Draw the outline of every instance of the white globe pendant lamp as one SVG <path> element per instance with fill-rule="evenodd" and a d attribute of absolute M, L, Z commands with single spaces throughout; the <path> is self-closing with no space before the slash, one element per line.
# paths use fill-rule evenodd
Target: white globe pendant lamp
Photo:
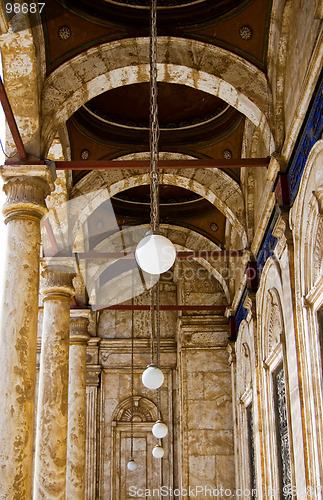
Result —
<path fill-rule="evenodd" d="M 164 456 L 164 449 L 161 445 L 157 445 L 153 448 L 152 453 L 153 457 L 156 458 L 160 459 L 161 458 Z"/>
<path fill-rule="evenodd" d="M 131 472 L 136 470 L 137 469 L 137 465 L 133 459 L 130 459 L 127 465 L 128 470 L 131 471 Z"/>
<path fill-rule="evenodd" d="M 152 390 L 157 389 L 163 384 L 164 379 L 164 375 L 162 371 L 155 365 L 153 364 L 149 364 L 143 373 L 142 375 L 142 379 L 143 385 L 147 388 Z"/>
<path fill-rule="evenodd" d="M 152 432 L 155 437 L 159 439 L 161 439 L 165 437 L 167 435 L 168 431 L 166 424 L 159 420 L 153 425 Z"/>
<path fill-rule="evenodd" d="M 153 275 L 159 275 L 169 270 L 174 264 L 176 256 L 176 251 L 172 242 L 164 236 L 155 232 L 149 232 L 138 244 L 135 251 L 136 262 L 141 269 L 146 272 Z"/>

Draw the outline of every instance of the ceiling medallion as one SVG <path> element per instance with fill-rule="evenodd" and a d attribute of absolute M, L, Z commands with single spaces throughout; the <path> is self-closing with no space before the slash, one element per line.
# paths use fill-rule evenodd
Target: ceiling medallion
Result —
<path fill-rule="evenodd" d="M 240 27 L 239 33 L 241 38 L 244 40 L 250 40 L 253 36 L 253 31 L 251 27 L 247 25 L 243 25 L 245 26 Z"/>
<path fill-rule="evenodd" d="M 62 26 L 61 26 L 58 31 L 58 37 L 62 40 L 66 41 L 67 40 L 71 37 L 72 31 L 70 27 L 66 25 Z"/>
<path fill-rule="evenodd" d="M 216 232 L 218 229 L 218 225 L 214 222 L 210 224 L 210 229 L 214 232 Z"/>
<path fill-rule="evenodd" d="M 224 159 L 230 159 L 232 158 L 232 154 L 231 150 L 227 149 L 226 148 L 223 152 L 223 155 Z"/>
<path fill-rule="evenodd" d="M 158 4 L 157 9 L 176 8 L 180 8 L 198 4 L 202 3 L 206 0 L 158 0 Z M 150 0 L 105 0 L 107 3 L 114 4 L 119 6 L 130 7 L 140 9 L 149 9 Z"/>
<path fill-rule="evenodd" d="M 82 160 L 86 160 L 88 159 L 90 155 L 90 151 L 86 149 L 84 149 L 80 154 L 80 156 Z"/>

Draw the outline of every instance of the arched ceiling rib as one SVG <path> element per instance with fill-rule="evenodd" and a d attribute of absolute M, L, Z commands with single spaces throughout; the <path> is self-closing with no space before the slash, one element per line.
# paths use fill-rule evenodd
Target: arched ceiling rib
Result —
<path fill-rule="evenodd" d="M 185 170 L 179 170 L 166 173 L 162 171 L 160 180 L 161 184 L 179 186 L 189 190 L 203 197 L 211 203 L 226 216 L 233 226 L 241 236 L 245 246 L 247 244 L 245 226 L 245 222 L 244 201 L 241 189 L 237 183 L 226 174 L 220 170 L 214 169 L 203 169 L 203 171 Z M 79 228 L 87 219 L 91 213 L 107 199 L 127 189 L 136 187 L 145 184 L 149 184 L 149 173 L 143 174 L 139 172 L 116 170 L 117 171 L 91 172 L 79 182 L 72 192 L 72 197 L 88 196 L 91 192 L 91 201 L 84 204 L 82 209 L 82 199 L 80 199 L 80 204 L 75 210 L 76 223 L 74 229 L 74 234 L 76 234 Z"/>
<path fill-rule="evenodd" d="M 93 48 L 65 63 L 52 73 L 45 82 L 42 101 L 43 125 L 43 136 L 44 146 L 48 148 L 58 128 L 70 118 L 75 111 L 96 96 L 119 86 L 140 83 L 149 81 L 149 70 L 148 57 L 149 41 L 146 37 L 103 44 Z M 227 51 L 201 42 L 166 37 L 160 39 L 158 55 L 158 80 L 163 82 L 182 84 L 198 89 L 218 97 L 242 113 L 258 126 L 270 105 L 270 95 L 265 76 L 255 66 Z M 270 136 L 270 129 L 267 123 L 267 129 Z"/>

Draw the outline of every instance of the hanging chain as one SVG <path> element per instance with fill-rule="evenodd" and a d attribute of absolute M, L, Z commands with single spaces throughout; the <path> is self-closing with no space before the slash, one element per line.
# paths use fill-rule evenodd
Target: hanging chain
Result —
<path fill-rule="evenodd" d="M 160 316 L 160 282 L 158 279 L 158 281 L 155 286 L 156 286 L 156 334 L 157 354 L 157 366 L 160 367 Z"/>
<path fill-rule="evenodd" d="M 159 141 L 158 102 L 157 75 L 157 0 L 151 0 L 151 10 L 150 53 L 150 173 L 151 227 L 152 231 L 159 232 L 159 172 L 158 167 L 159 151 L 158 147 Z M 159 280 L 151 290 L 151 302 L 150 306 L 151 322 L 152 361 L 155 357 L 154 346 L 154 332 L 156 329 L 156 364 L 160 368 L 160 285 Z M 158 417 L 160 418 L 161 414 L 160 405 L 161 395 L 160 388 L 157 391 L 157 403 Z M 154 295 L 156 299 L 156 309 L 154 306 Z"/>
<path fill-rule="evenodd" d="M 150 190 L 151 228 L 153 232 L 158 232 L 159 228 L 159 173 L 158 168 L 159 148 L 158 150 L 159 136 L 158 109 L 157 69 L 157 0 L 151 0 L 150 19 L 151 23 L 150 30 Z"/>
<path fill-rule="evenodd" d="M 155 319 L 154 302 L 155 304 L 154 298 L 155 290 L 155 286 L 153 286 L 150 290 L 150 325 L 151 345 L 151 363 L 155 365 L 155 351 L 154 346 L 155 338 L 154 340 L 155 324 Z"/>
<path fill-rule="evenodd" d="M 159 279 L 156 285 L 156 332 L 157 354 L 157 365 L 160 369 L 160 339 L 161 341 L 160 334 L 160 283 Z M 161 419 L 161 395 L 160 388 L 158 388 L 157 393 L 157 404 L 158 418 Z"/>

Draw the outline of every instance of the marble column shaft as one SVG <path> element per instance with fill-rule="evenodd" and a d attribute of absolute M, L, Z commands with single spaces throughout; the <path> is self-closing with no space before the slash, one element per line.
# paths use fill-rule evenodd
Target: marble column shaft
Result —
<path fill-rule="evenodd" d="M 39 282 L 40 232 L 40 220 L 47 212 L 45 198 L 53 187 L 50 171 L 44 166 L 20 166 L 14 167 L 6 166 L 0 171 L 5 181 L 4 188 L 7 198 L 3 211 L 7 228 L 7 253 L 6 257 L 3 295 L 1 313 L 0 362 L 0 499 L 30 500 L 32 481 L 32 461 L 36 372 L 37 330 Z"/>
<path fill-rule="evenodd" d="M 67 449 L 66 499 L 80 500 L 84 500 L 85 496 L 85 458 L 86 436 L 86 411 L 87 407 L 86 384 L 86 355 L 87 343 L 90 337 L 87 331 L 88 319 L 84 317 L 71 318 L 70 344 L 69 355 L 69 383 L 68 406 L 68 426 Z"/>
<path fill-rule="evenodd" d="M 58 272 L 47 268 L 44 272 L 45 285 L 42 291 L 44 303 L 43 328 L 40 365 L 36 444 L 34 491 L 34 500 L 44 499 L 49 500 L 54 499 L 66 500 L 66 466 L 67 444 L 68 406 L 69 345 L 70 315 L 70 301 L 73 294 L 72 278 L 74 274 L 66 272 Z"/>

